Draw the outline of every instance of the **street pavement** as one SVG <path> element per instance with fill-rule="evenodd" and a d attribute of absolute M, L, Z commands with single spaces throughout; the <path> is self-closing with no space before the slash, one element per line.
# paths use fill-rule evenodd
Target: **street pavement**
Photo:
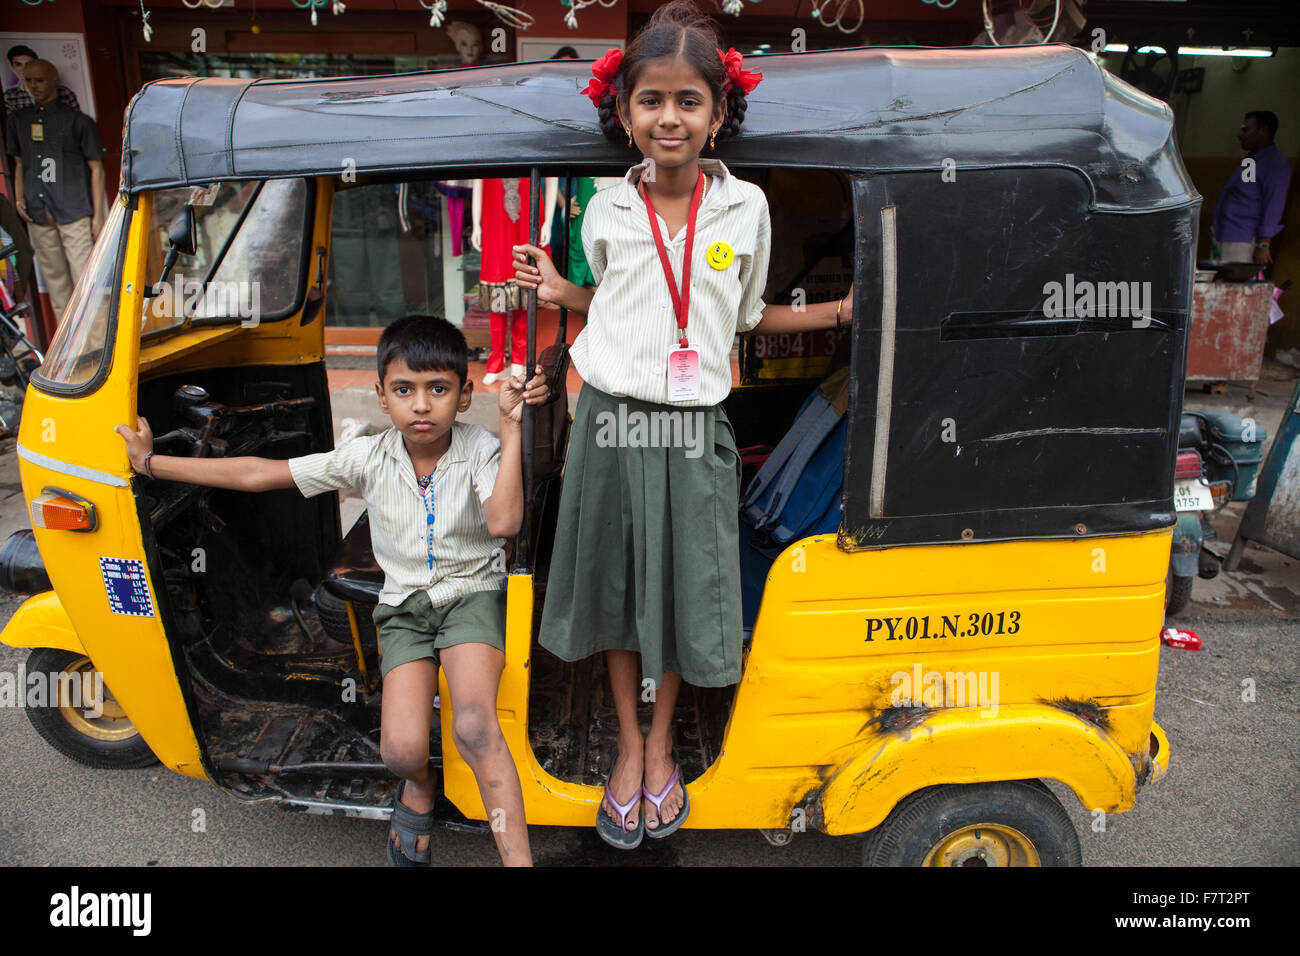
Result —
<path fill-rule="evenodd" d="M 1292 865 L 1300 855 L 1300 824 L 1295 816 L 1300 729 L 1296 638 L 1300 631 L 1300 561 L 1251 545 L 1241 572 L 1195 583 L 1192 605 L 1172 623 L 1197 630 L 1206 646 L 1198 652 L 1162 647 L 1155 716 L 1170 739 L 1172 762 L 1168 776 L 1141 791 L 1131 813 L 1100 818 L 1090 813 L 1060 784 L 1051 783 L 1076 824 L 1086 865 Z M 159 766 L 127 771 L 92 770 L 70 761 L 44 743 L 18 708 L 0 706 L 0 864 L 153 866 L 184 865 L 384 865 L 384 823 L 290 813 L 268 804 L 243 804 L 206 782 L 187 779 Z M 806 833 L 777 848 L 755 831 L 681 831 L 665 841 L 647 841 L 633 853 L 606 848 L 591 828 L 533 828 L 531 834 L 535 861 L 547 865 L 634 865 L 855 866 L 861 859 L 861 839 Z M 438 829 L 434 837 L 436 861 L 449 865 L 497 865 L 497 857 L 489 835 Z M 11 439 L 0 442 L 0 539 L 27 522 Z M 1220 553 L 1226 552 L 1242 509 L 1234 505 L 1216 517 Z M 468 420 L 493 424 L 495 395 L 477 394 Z M 15 673 L 28 652 L 0 645 L 0 672 Z M 6 623 L 22 599 L 0 594 L 0 624 Z M 1256 415 L 1275 434 L 1272 412 Z M 359 512 L 359 500 L 342 503 L 349 515 Z M 195 833 L 196 810 L 203 810 L 204 829 Z M 1273 391 L 1289 394 L 1291 383 L 1280 383 Z"/>

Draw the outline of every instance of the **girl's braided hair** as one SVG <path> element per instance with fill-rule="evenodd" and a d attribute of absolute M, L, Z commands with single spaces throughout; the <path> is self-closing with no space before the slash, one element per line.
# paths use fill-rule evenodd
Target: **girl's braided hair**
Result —
<path fill-rule="evenodd" d="M 632 40 L 623 55 L 614 83 L 615 93 L 605 95 L 597 108 L 600 129 L 608 140 L 625 144 L 628 136 L 619 119 L 617 105 L 620 101 L 626 108 L 639 76 L 649 61 L 662 58 L 681 58 L 699 73 L 709 88 L 714 105 L 723 99 L 723 88 L 727 78 L 718 50 L 720 39 L 713 20 L 697 8 L 692 0 L 675 0 L 656 9 L 650 20 Z M 738 135 L 747 109 L 747 96 L 738 83 L 727 89 L 725 115 L 715 138 L 721 140 Z"/>

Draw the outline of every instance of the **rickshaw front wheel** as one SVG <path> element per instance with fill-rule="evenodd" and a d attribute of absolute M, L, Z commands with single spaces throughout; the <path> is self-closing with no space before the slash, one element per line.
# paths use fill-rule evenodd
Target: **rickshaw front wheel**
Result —
<path fill-rule="evenodd" d="M 964 785 L 943 785 L 923 789 L 902 800 L 885 821 L 866 835 L 863 860 L 865 866 L 972 866 L 976 867 L 1041 866 L 1081 866 L 1079 838 L 1065 810 L 1051 790 L 1037 780 L 1028 780 Z"/>
<path fill-rule="evenodd" d="M 104 682 L 87 655 L 47 648 L 35 648 L 28 656 L 26 667 L 29 682 L 34 674 L 41 674 L 47 689 L 45 706 L 35 705 L 29 701 L 25 711 L 34 729 L 50 746 L 76 762 L 99 769 L 139 768 L 155 764 L 157 759 Z"/>

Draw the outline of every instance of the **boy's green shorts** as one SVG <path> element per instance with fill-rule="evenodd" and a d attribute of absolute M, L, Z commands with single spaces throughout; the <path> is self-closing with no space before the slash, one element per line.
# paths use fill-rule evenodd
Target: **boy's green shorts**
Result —
<path fill-rule="evenodd" d="M 372 613 L 378 632 L 381 677 L 401 664 L 420 659 L 431 659 L 438 664 L 440 649 L 469 642 L 486 644 L 505 652 L 506 595 L 504 590 L 497 589 L 469 593 L 434 608 L 426 591 L 420 590 L 410 595 L 397 607 L 380 603 Z"/>

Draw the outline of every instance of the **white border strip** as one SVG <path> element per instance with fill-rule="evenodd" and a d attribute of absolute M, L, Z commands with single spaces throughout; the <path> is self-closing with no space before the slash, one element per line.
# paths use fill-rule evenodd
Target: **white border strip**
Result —
<path fill-rule="evenodd" d="M 896 327 L 897 285 L 896 206 L 886 206 L 881 209 L 882 245 L 882 289 L 880 363 L 878 378 L 876 416 L 869 508 L 871 518 L 882 518 L 891 417 Z"/>
<path fill-rule="evenodd" d="M 56 472 L 115 487 L 126 487 L 128 483 L 125 479 L 108 473 L 61 461 L 32 451 L 18 444 L 17 453 L 21 459 Z"/>

